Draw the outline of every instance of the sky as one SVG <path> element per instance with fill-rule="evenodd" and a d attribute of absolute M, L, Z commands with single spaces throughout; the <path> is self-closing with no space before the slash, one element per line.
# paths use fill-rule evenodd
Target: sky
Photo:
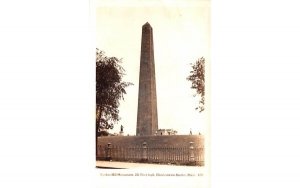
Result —
<path fill-rule="evenodd" d="M 96 15 L 96 47 L 104 51 L 107 56 L 114 56 L 122 59 L 122 65 L 126 72 L 123 80 L 135 84 L 126 89 L 127 93 L 119 108 L 121 120 L 114 128 L 111 132 L 120 132 L 120 126 L 124 125 L 124 134 L 135 135 L 136 129 L 138 97 L 139 75 L 140 56 L 142 25 L 149 22 L 153 29 L 153 35 L 155 64 L 157 99 L 158 123 L 159 129 L 166 129 L 170 128 L 178 131 L 178 134 L 189 134 L 191 128 L 194 135 L 199 133 L 204 134 L 208 131 L 209 121 L 209 108 L 208 104 L 205 111 L 201 113 L 195 110 L 200 97 L 193 97 L 196 91 L 190 88 L 191 84 L 186 78 L 191 70 L 191 64 L 201 57 L 206 58 L 206 89 L 209 89 L 209 84 L 210 44 L 210 7 L 209 1 L 173 1 L 178 3 L 161 4 L 161 1 L 154 1 L 141 3 L 123 4 L 111 4 L 107 1 L 103 1 L 97 4 Z M 209 99 L 209 93 L 207 90 L 205 98 Z"/>

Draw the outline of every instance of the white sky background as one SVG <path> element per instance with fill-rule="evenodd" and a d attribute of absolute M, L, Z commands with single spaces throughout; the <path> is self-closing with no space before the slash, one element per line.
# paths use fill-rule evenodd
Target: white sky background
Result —
<path fill-rule="evenodd" d="M 118 4 L 112 5 L 104 2 L 97 4 L 96 17 L 96 47 L 105 52 L 107 56 L 114 56 L 123 59 L 123 66 L 126 72 L 123 80 L 131 82 L 135 85 L 127 88 L 125 97 L 125 101 L 121 101 L 120 110 L 121 121 L 115 127 L 112 132 L 119 132 L 121 124 L 123 125 L 125 134 L 134 135 L 136 131 L 137 109 L 138 97 L 139 75 L 140 56 L 142 25 L 149 21 L 153 29 L 155 66 L 156 78 L 158 121 L 159 128 L 172 128 L 178 131 L 178 134 L 188 134 L 191 127 L 193 134 L 205 133 L 208 123 L 208 108 L 200 114 L 195 108 L 199 102 L 199 97 L 193 97 L 195 91 L 190 88 L 191 83 L 185 79 L 188 76 L 191 69 L 190 63 L 193 63 L 202 56 L 206 58 L 206 63 L 209 63 L 210 12 L 209 1 L 202 1 L 195 3 L 183 3 L 179 4 L 173 3 L 168 6 L 157 1 L 151 4 L 143 3 L 127 5 Z"/>

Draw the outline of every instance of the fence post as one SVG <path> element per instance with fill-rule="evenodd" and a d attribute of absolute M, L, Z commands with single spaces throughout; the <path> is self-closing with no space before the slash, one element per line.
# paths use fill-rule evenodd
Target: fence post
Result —
<path fill-rule="evenodd" d="M 98 145 L 97 155 L 97 159 L 98 157 L 100 160 L 101 157 L 101 153 L 102 152 L 101 148 L 102 150 L 101 145 Z"/>
<path fill-rule="evenodd" d="M 190 142 L 189 153 L 189 161 L 194 162 L 195 161 L 194 152 L 194 145 L 193 147 L 194 142 Z"/>
<path fill-rule="evenodd" d="M 147 142 L 143 142 L 142 147 L 142 161 L 147 161 Z"/>
<path fill-rule="evenodd" d="M 111 160 L 111 143 L 108 143 L 107 146 L 106 154 L 106 158 L 107 160 Z"/>
<path fill-rule="evenodd" d="M 100 150 L 99 152 L 101 145 L 97 145 L 96 158 L 97 160 L 99 156 L 100 158 Z"/>

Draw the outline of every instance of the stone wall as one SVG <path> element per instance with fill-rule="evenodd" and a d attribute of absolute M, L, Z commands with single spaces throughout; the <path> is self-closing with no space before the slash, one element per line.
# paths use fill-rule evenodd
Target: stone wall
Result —
<path fill-rule="evenodd" d="M 189 146 L 189 142 L 194 142 L 194 146 L 197 147 L 204 147 L 204 137 L 201 135 L 164 135 L 160 136 L 114 136 L 98 137 L 98 145 L 102 145 L 103 146 L 108 144 L 109 143 L 120 146 L 133 147 L 142 146 L 143 142 L 147 142 L 147 145 L 150 147 L 154 146 L 161 147 L 187 147 Z"/>

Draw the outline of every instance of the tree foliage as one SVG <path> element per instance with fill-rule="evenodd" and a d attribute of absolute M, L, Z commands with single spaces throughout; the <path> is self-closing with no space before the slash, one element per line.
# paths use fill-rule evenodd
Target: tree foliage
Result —
<path fill-rule="evenodd" d="M 200 96 L 200 100 L 198 106 L 194 109 L 199 110 L 200 114 L 206 108 L 204 107 L 205 101 L 205 58 L 203 57 L 199 58 L 194 64 L 191 64 L 192 68 L 191 72 L 190 70 L 190 74 L 187 78 L 187 80 L 192 82 L 192 84 L 191 88 L 196 90 L 196 94 L 194 96 L 198 95 Z"/>
<path fill-rule="evenodd" d="M 122 60 L 115 57 L 109 57 L 105 56 L 104 52 L 96 48 L 96 129 L 99 133 L 101 129 L 112 129 L 114 124 L 120 120 L 118 108 L 120 104 L 120 99 L 124 100 L 124 94 L 126 94 L 125 88 L 133 83 L 127 82 L 123 82 L 121 78 L 125 75 L 125 71 L 121 65 Z"/>

